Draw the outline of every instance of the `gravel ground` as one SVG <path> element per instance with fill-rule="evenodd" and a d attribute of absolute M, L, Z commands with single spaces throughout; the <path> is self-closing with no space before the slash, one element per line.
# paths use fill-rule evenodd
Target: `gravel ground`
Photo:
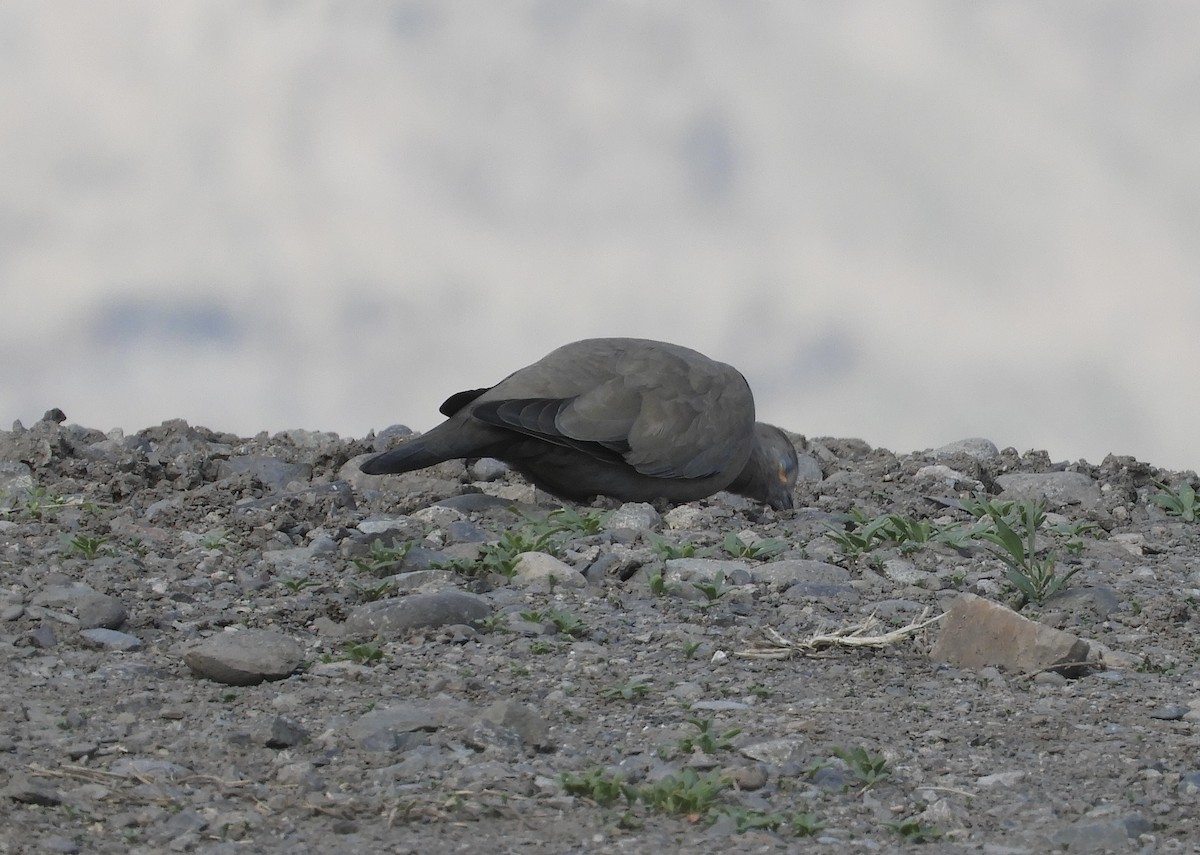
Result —
<path fill-rule="evenodd" d="M 679 508 L 604 504 L 566 509 L 493 461 L 454 462 L 403 476 L 362 476 L 356 461 L 407 432 L 399 427 L 362 440 L 300 430 L 245 439 L 174 421 L 124 437 L 58 422 L 54 412 L 31 427 L 0 434 L 0 673 L 5 683 L 0 740 L 0 853 L 297 852 L 883 852 L 1200 851 L 1200 668 L 1196 667 L 1200 523 L 1153 500 L 1196 479 L 1121 457 L 1067 464 L 974 439 L 911 455 L 871 448 L 856 439 L 796 439 L 805 469 L 795 512 L 779 514 L 726 494 Z M 1092 642 L 1091 664 L 1071 670 L 967 668 L 929 656 L 941 622 L 872 648 L 833 644 L 810 651 L 778 647 L 877 620 L 875 635 L 942 613 L 965 591 Z M 1049 504 L 1036 559 L 1056 558 L 1057 579 L 1075 571 L 1057 595 L 1021 604 L 996 544 L 981 537 L 882 534 L 856 554 L 836 534 L 864 535 L 862 522 L 887 514 L 953 531 L 983 530 L 968 502 L 1044 496 Z"/>

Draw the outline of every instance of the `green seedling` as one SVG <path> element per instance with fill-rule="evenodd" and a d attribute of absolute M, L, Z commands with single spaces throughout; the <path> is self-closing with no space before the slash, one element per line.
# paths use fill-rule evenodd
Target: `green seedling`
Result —
<path fill-rule="evenodd" d="M 539 655 L 553 653 L 557 649 L 555 645 L 547 641 L 539 639 L 536 639 L 530 643 L 530 650 L 531 654 Z"/>
<path fill-rule="evenodd" d="M 887 539 L 886 528 L 888 524 L 888 517 L 882 516 L 870 521 L 860 510 L 851 510 L 851 524 L 848 528 L 827 524 L 826 536 L 835 542 L 848 557 L 856 558 L 869 551 Z"/>
<path fill-rule="evenodd" d="M 703 643 L 699 641 L 694 642 L 686 641 L 682 645 L 682 650 L 686 659 L 693 659 L 695 655 Z"/>
<path fill-rule="evenodd" d="M 648 576 L 648 583 L 650 592 L 655 596 L 660 597 L 666 596 L 672 588 L 665 580 L 661 571 L 656 571 Z"/>
<path fill-rule="evenodd" d="M 724 584 L 725 578 L 724 573 L 719 572 L 709 581 L 698 581 L 692 582 L 692 586 L 698 590 L 705 596 L 706 602 L 705 607 L 710 606 L 714 603 L 728 591 Z"/>
<path fill-rule="evenodd" d="M 1174 489 L 1161 482 L 1154 482 L 1162 491 L 1150 497 L 1152 502 L 1165 510 L 1168 514 L 1180 517 L 1183 522 L 1193 522 L 1200 518 L 1200 503 L 1198 499 L 1196 490 L 1188 482 L 1184 482 Z"/>
<path fill-rule="evenodd" d="M 321 656 L 321 661 L 327 664 L 336 661 L 351 661 L 361 665 L 371 665 L 383 659 L 383 650 L 375 644 L 365 643 L 349 643 L 345 646 L 343 655 L 335 657 L 328 654 Z"/>
<path fill-rule="evenodd" d="M 503 613 L 495 613 L 474 621 L 475 625 L 487 632 L 495 632 L 507 630 L 508 620 L 508 615 Z"/>
<path fill-rule="evenodd" d="M 780 540 L 774 539 L 761 540 L 753 543 L 746 543 L 738 534 L 730 532 L 723 540 L 721 548 L 731 557 L 738 558 L 765 559 L 783 552 L 787 548 L 787 544 Z"/>
<path fill-rule="evenodd" d="M 1013 509 L 1015 520 L 1013 524 L 995 509 L 988 512 L 991 517 L 991 529 L 980 532 L 978 536 L 999 546 L 994 552 L 1006 567 L 1006 578 L 1022 597 L 1022 605 L 1031 601 L 1040 604 L 1062 588 L 1082 568 L 1078 566 L 1061 575 L 1056 571 L 1056 559 L 1053 553 L 1044 558 L 1037 557 L 1037 531 L 1045 519 L 1045 502 L 1026 500 Z"/>
<path fill-rule="evenodd" d="M 62 495 L 50 493 L 45 487 L 36 487 L 27 494 L 22 505 L 25 514 L 33 520 L 42 520 L 46 516 L 57 512 L 70 503 Z"/>
<path fill-rule="evenodd" d="M 679 544 L 671 544 L 659 535 L 651 535 L 651 549 L 658 558 L 665 560 L 696 557 L 701 557 L 709 553 L 709 549 L 699 549 L 696 544 L 688 542 Z"/>
<path fill-rule="evenodd" d="M 485 568 L 479 560 L 463 558 L 455 558 L 449 560 L 435 561 L 430 564 L 432 569 L 450 572 L 472 579 L 487 575 L 489 571 Z"/>
<path fill-rule="evenodd" d="M 999 517 L 1006 519 L 1013 516 L 1018 503 L 1014 501 L 1007 501 L 991 500 L 984 498 L 972 497 L 959 500 L 959 505 L 963 510 L 978 520 L 985 521 Z"/>
<path fill-rule="evenodd" d="M 360 571 L 373 576 L 379 576 L 390 575 L 392 570 L 403 562 L 405 557 L 414 544 L 410 541 L 401 543 L 398 539 L 393 539 L 391 546 L 385 546 L 381 540 L 377 539 L 372 542 L 369 554 L 366 558 L 357 558 L 352 561 Z"/>
<path fill-rule="evenodd" d="M 543 552 L 556 556 L 561 555 L 561 549 L 552 541 L 553 533 L 546 531 L 537 534 L 525 529 L 525 531 L 506 531 L 497 543 L 486 545 L 483 549 L 478 562 L 487 573 L 493 573 L 510 579 L 515 575 L 518 555 L 528 552 Z"/>
<path fill-rule="evenodd" d="M 677 742 L 677 746 L 680 751 L 687 754 L 697 751 L 710 755 L 722 750 L 730 750 L 733 746 L 732 739 L 741 732 L 741 728 L 733 728 L 718 734 L 714 729 L 714 720 L 710 718 L 704 720 L 694 716 L 686 721 L 697 729 L 697 733 L 683 738 Z"/>
<path fill-rule="evenodd" d="M 307 576 L 300 577 L 281 580 L 280 584 L 293 593 L 298 593 L 308 588 L 317 587 L 320 583 Z"/>
<path fill-rule="evenodd" d="M 608 514 L 600 511 L 581 513 L 567 505 L 547 515 L 546 519 L 551 533 L 565 532 L 587 536 L 598 534 L 603 530 Z"/>
<path fill-rule="evenodd" d="M 208 533 L 203 538 L 198 541 L 198 545 L 203 549 L 208 550 L 216 550 L 221 548 L 227 540 L 228 532 L 222 528 Z"/>
<path fill-rule="evenodd" d="M 643 698 L 649 692 L 649 685 L 636 680 L 628 680 L 603 689 L 602 695 L 607 699 L 612 700 L 620 699 L 631 702 L 635 702 Z"/>
<path fill-rule="evenodd" d="M 846 764 L 851 774 L 867 789 L 890 776 L 886 758 L 880 753 L 869 752 L 864 748 L 859 746 L 849 749 L 842 747 L 836 747 L 832 749 L 832 753 Z"/>
<path fill-rule="evenodd" d="M 66 555 L 81 557 L 91 561 L 107 551 L 104 548 L 107 541 L 103 538 L 80 534 L 68 538 L 64 536 L 63 541 Z"/>
<path fill-rule="evenodd" d="M 586 798 L 604 807 L 623 798 L 631 805 L 638 797 L 638 789 L 630 784 L 618 773 L 608 774 L 598 767 L 582 773 L 563 772 L 560 779 L 564 789 L 568 794 Z"/>
<path fill-rule="evenodd" d="M 666 814 L 703 816 L 713 805 L 718 796 L 728 785 L 716 770 L 701 776 L 696 770 L 689 767 L 677 774 L 669 775 L 652 784 L 641 786 L 638 791 L 638 796 L 648 808 Z"/>
<path fill-rule="evenodd" d="M 352 661 L 361 665 L 369 665 L 381 661 L 383 657 L 383 653 L 382 649 L 373 644 L 366 643 L 348 644 L 346 650 L 347 657 Z"/>
<path fill-rule="evenodd" d="M 736 833 L 740 834 L 754 830 L 764 830 L 775 831 L 782 827 L 787 821 L 786 817 L 779 813 L 769 813 L 759 810 L 741 807 L 725 807 L 715 811 L 714 815 L 727 815 L 735 821 Z"/>
<path fill-rule="evenodd" d="M 373 602 L 385 598 L 394 591 L 395 585 L 386 579 L 373 585 L 364 585 L 351 580 L 350 584 L 361 600 L 368 602 Z"/>
<path fill-rule="evenodd" d="M 797 836 L 814 836 L 821 831 L 825 827 L 825 823 L 820 820 L 815 814 L 809 813 L 797 813 L 791 817 L 790 825 L 792 832 Z"/>
<path fill-rule="evenodd" d="M 900 834 L 907 842 L 919 844 L 931 842 L 942 837 L 945 833 L 936 826 L 922 824 L 917 818 L 912 817 L 887 824 L 888 827 Z"/>
<path fill-rule="evenodd" d="M 545 614 L 545 618 L 551 622 L 559 633 L 576 638 L 585 637 L 590 631 L 590 627 L 577 616 L 565 611 L 553 610 Z"/>

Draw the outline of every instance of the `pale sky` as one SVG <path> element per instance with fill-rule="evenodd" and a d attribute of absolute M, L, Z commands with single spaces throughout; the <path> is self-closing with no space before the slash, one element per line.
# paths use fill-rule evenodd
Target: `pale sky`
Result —
<path fill-rule="evenodd" d="M 633 334 L 683 343 L 740 367 L 756 391 L 760 417 L 804 435 L 856 436 L 903 453 L 973 435 L 1065 460 L 1119 453 L 1177 469 L 1197 469 L 1200 266 L 1200 6 L 1189 2 L 962 3 L 816 2 L 217 3 L 155 2 L 0 5 L 0 299 L 0 422 L 34 420 L 54 405 L 87 427 L 138 429 L 173 417 L 245 435 L 296 427 L 360 435 L 398 421 L 425 430 L 450 392 L 490 384 L 570 339 Z"/>

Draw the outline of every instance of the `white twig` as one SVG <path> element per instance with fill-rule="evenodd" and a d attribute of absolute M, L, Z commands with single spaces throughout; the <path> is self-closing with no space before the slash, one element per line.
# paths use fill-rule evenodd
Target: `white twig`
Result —
<path fill-rule="evenodd" d="M 817 633 L 805 639 L 789 639 L 773 628 L 767 627 L 762 630 L 762 639 L 755 642 L 753 647 L 735 653 L 740 657 L 767 659 L 786 659 L 796 654 L 812 655 L 833 647 L 862 647 L 881 648 L 896 644 L 911 637 L 944 617 L 944 613 L 927 619 L 928 607 L 910 624 L 885 633 L 874 634 L 882 624 L 873 614 L 863 622 L 825 633 Z"/>

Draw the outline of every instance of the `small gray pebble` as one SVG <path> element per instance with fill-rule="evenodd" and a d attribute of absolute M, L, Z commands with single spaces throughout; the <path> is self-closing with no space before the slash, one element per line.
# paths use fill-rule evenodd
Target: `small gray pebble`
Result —
<path fill-rule="evenodd" d="M 57 637 L 52 627 L 48 624 L 42 623 L 28 634 L 33 646 L 43 649 L 53 648 L 57 643 Z"/>
<path fill-rule="evenodd" d="M 81 630 L 80 637 L 91 645 L 103 649 L 121 651 L 135 651 L 141 649 L 143 645 L 142 641 L 133 635 L 110 629 L 97 628 Z"/>

